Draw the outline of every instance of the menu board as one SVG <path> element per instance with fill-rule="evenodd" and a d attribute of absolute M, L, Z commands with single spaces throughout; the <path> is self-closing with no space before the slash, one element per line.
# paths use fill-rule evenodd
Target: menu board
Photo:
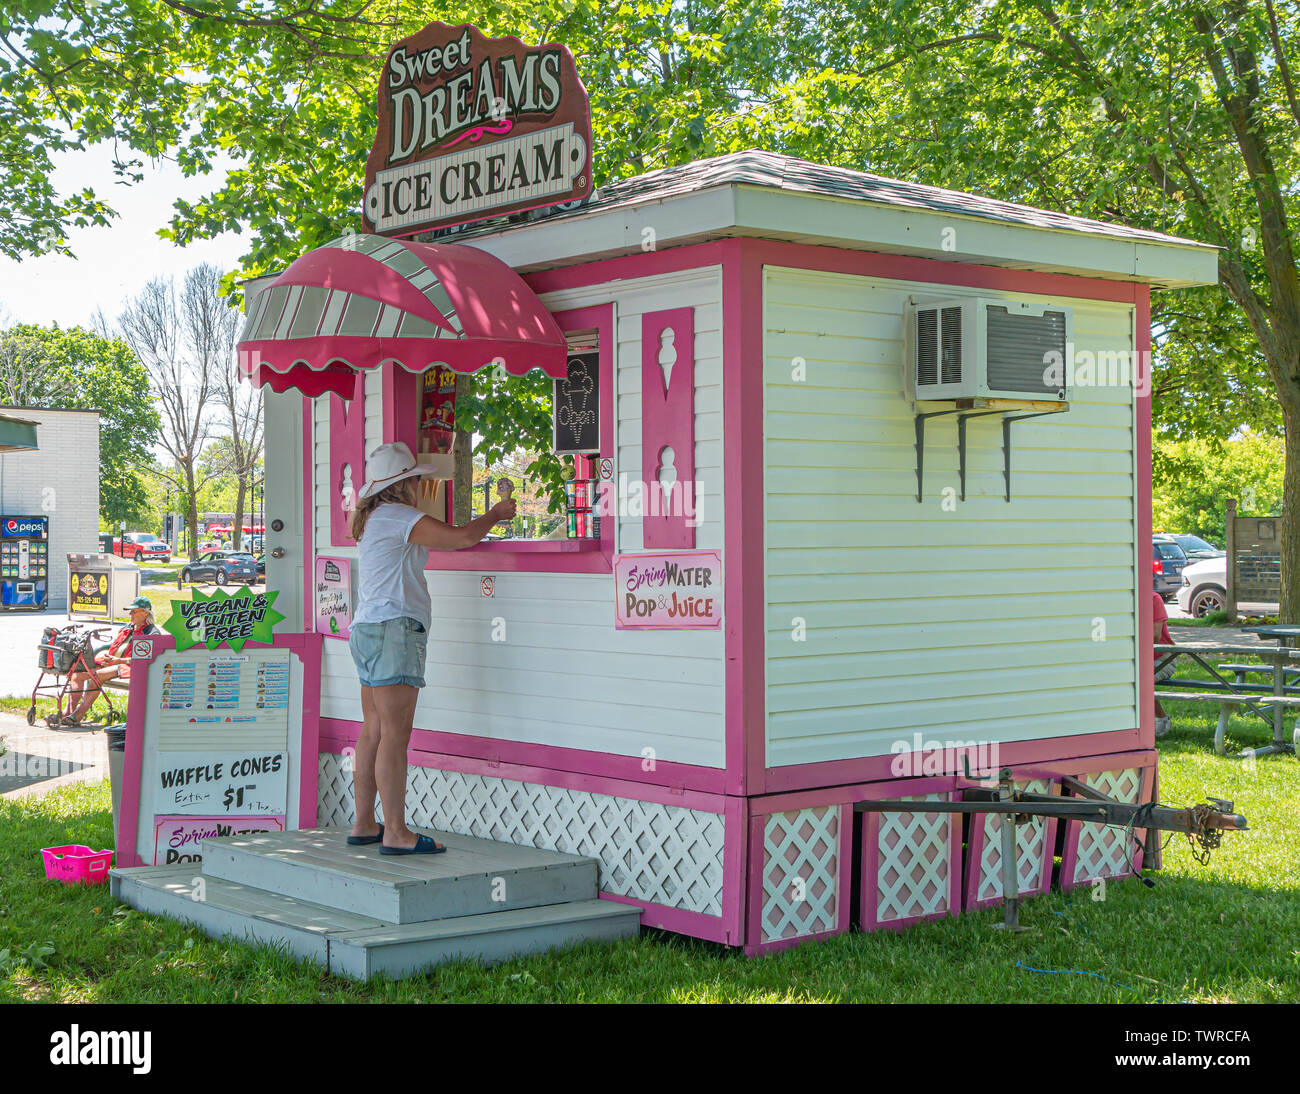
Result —
<path fill-rule="evenodd" d="M 320 635 L 278 636 L 273 646 L 246 645 L 238 652 L 195 645 L 176 652 L 170 639 L 158 638 L 133 644 L 132 693 L 129 707 L 125 783 L 118 860 L 120 865 L 198 861 L 202 840 L 261 830 L 284 830 L 315 824 L 316 703 L 305 692 L 319 690 Z"/>
<path fill-rule="evenodd" d="M 599 354 L 597 350 L 569 355 L 566 380 L 555 380 L 553 387 L 552 412 L 554 427 L 554 452 L 558 454 L 587 453 L 598 452 L 600 447 L 599 382 Z"/>
<path fill-rule="evenodd" d="M 255 725 L 273 730 L 277 740 L 287 736 L 289 692 L 289 666 L 286 654 L 273 661 L 250 653 L 213 655 L 201 659 L 168 659 L 163 665 L 159 725 L 161 746 L 168 740 L 174 728 L 205 724 Z"/>

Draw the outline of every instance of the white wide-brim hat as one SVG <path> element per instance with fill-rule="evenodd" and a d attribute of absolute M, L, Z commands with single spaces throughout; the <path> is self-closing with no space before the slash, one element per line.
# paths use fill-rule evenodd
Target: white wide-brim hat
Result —
<path fill-rule="evenodd" d="M 368 498 L 388 487 L 407 478 L 435 475 L 437 470 L 434 466 L 416 461 L 408 446 L 401 441 L 378 446 L 368 457 L 366 464 L 367 478 L 358 495 L 362 499 Z"/>

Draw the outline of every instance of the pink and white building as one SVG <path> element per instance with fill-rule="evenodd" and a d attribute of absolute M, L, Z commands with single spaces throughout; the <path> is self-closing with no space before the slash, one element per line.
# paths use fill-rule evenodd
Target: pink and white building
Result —
<path fill-rule="evenodd" d="M 695 498 L 694 520 L 620 504 L 594 540 L 495 541 L 428 558 L 434 624 L 411 744 L 407 818 L 412 824 L 598 858 L 602 897 L 641 906 L 644 923 L 758 952 L 861 927 L 896 927 L 1000 900 L 998 818 L 928 813 L 855 814 L 854 803 L 877 798 L 950 799 L 971 785 L 962 768 L 1011 767 L 1023 783 L 1053 793 L 1068 774 L 1132 801 L 1155 790 L 1149 599 L 1150 470 L 1149 293 L 1215 282 L 1216 251 L 1193 242 L 751 151 L 652 173 L 601 189 L 590 202 L 517 224 L 472 226 L 430 244 L 348 237 L 247 288 L 251 369 L 274 390 L 267 398 L 267 578 L 291 629 L 313 631 L 316 558 L 356 558 L 341 506 L 375 445 L 416 438 L 421 373 L 432 365 L 562 373 L 569 345 L 598 348 L 599 450 L 617 497 L 654 484 L 666 448 Z M 916 308 L 928 302 L 1068 314 L 1072 374 L 1066 410 L 993 399 L 916 401 Z M 615 557 L 671 550 L 717 552 L 721 625 L 672 630 L 616 627 Z M 1022 893 L 1128 874 L 1133 849 L 1104 827 L 1042 820 L 1019 828 Z M 316 823 L 347 825 L 354 812 L 344 759 L 362 720 L 358 682 L 345 641 L 323 641 Z M 1136 377 L 1080 365 L 1136 361 Z"/>

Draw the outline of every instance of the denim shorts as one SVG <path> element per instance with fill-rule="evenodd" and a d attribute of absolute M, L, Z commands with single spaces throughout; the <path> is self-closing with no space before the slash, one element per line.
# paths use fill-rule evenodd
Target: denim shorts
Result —
<path fill-rule="evenodd" d="M 423 624 L 409 617 L 399 617 L 379 623 L 353 624 L 350 631 L 349 646 L 362 685 L 374 687 L 404 684 L 420 688 L 425 686 L 424 672 L 427 648 L 428 633 Z"/>

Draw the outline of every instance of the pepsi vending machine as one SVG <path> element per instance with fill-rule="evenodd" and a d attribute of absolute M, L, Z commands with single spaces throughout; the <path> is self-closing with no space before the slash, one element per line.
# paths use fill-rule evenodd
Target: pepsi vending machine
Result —
<path fill-rule="evenodd" d="M 0 610 L 11 611 L 19 610 L 44 611 L 46 606 L 48 583 L 48 518 L 44 516 L 0 516 Z"/>

